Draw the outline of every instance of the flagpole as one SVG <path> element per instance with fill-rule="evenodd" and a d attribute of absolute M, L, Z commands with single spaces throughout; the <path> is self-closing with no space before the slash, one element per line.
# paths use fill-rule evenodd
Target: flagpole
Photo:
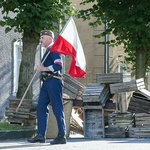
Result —
<path fill-rule="evenodd" d="M 16 112 L 18 112 L 18 110 L 20 107 L 29 89 L 35 77 L 38 72 L 37 69 L 29 84 L 27 88 L 26 89 L 26 90 L 23 95 L 17 108 L 16 107 Z M 41 64 L 42 65 L 48 56 L 50 52 L 50 50 L 45 57 Z"/>
<path fill-rule="evenodd" d="M 60 34 L 62 34 L 65 29 L 65 28 L 69 23 L 69 21 L 73 18 L 71 17 L 70 17 L 65 25 L 61 31 Z"/>

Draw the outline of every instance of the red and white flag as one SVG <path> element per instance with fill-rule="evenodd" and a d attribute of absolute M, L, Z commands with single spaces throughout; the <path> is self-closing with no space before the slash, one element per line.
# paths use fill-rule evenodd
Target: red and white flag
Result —
<path fill-rule="evenodd" d="M 86 73 L 85 68 L 86 70 L 86 62 L 83 50 L 78 34 L 76 27 L 76 26 L 72 17 L 70 17 L 70 18 L 59 35 L 58 36 L 50 51 L 53 52 L 57 52 L 61 54 L 68 55 L 72 57 L 72 61 L 71 61 L 69 73 L 72 77 L 77 78 L 84 78 Z"/>

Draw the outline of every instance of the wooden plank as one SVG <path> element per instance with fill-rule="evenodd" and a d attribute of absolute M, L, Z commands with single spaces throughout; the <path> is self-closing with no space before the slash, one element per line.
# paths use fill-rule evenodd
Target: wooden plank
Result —
<path fill-rule="evenodd" d="M 135 103 L 135 107 L 144 108 L 145 110 L 145 107 L 148 111 L 149 110 L 149 106 L 148 106 L 150 103 L 149 101 L 145 101 L 141 99 L 134 98 L 132 97 L 130 101 L 129 107 L 132 103 L 134 105 Z"/>
<path fill-rule="evenodd" d="M 128 111 L 132 112 L 133 113 L 148 113 L 150 111 L 146 108 L 145 110 L 142 106 L 142 109 L 139 104 L 139 107 L 135 106 L 134 102 L 133 104 L 130 104 L 130 108 L 129 106 Z"/>
<path fill-rule="evenodd" d="M 120 112 L 122 113 L 126 113 L 127 111 L 127 96 L 126 92 L 123 92 L 119 94 L 119 98 L 120 98 L 119 104 Z"/>
<path fill-rule="evenodd" d="M 30 105 L 22 105 L 18 108 L 21 109 L 31 109 L 32 106 Z M 9 107 L 7 107 L 11 109 L 15 109 L 19 106 L 14 104 L 9 104 Z"/>
<path fill-rule="evenodd" d="M 122 118 L 122 117 L 125 118 L 126 117 L 127 118 L 131 118 L 132 117 L 132 113 L 131 112 L 123 113 L 118 113 L 112 112 L 114 113 L 109 114 L 109 117 L 113 117 Z"/>
<path fill-rule="evenodd" d="M 23 113 L 24 114 L 20 113 L 17 113 L 17 114 L 6 112 L 6 117 L 7 115 L 9 119 L 9 117 L 17 118 L 21 118 L 28 119 L 29 118 L 29 114 Z"/>
<path fill-rule="evenodd" d="M 74 87 L 79 90 L 84 90 L 85 86 L 75 79 L 71 77 L 71 76 L 67 74 L 63 74 L 64 82 L 65 82 L 72 85 Z"/>
<path fill-rule="evenodd" d="M 150 122 L 150 117 L 145 116 L 147 117 L 142 116 L 144 117 L 135 117 L 135 120 L 139 122 L 140 121 L 146 121 Z"/>
<path fill-rule="evenodd" d="M 83 100 L 73 99 L 62 99 L 65 101 L 69 101 L 67 102 L 72 101 L 73 101 L 73 107 L 76 107 L 74 108 L 79 107 L 79 108 L 83 107 Z"/>
<path fill-rule="evenodd" d="M 96 82 L 101 84 L 102 83 L 118 83 L 122 82 L 122 73 L 109 73 L 105 74 L 96 74 Z"/>
<path fill-rule="evenodd" d="M 74 93 L 73 93 L 70 91 L 66 89 L 64 89 L 63 92 L 64 93 L 68 95 L 70 99 L 71 98 L 76 99 L 77 95 Z"/>
<path fill-rule="evenodd" d="M 134 97 L 136 96 L 132 97 L 131 98 L 129 105 L 128 110 L 129 111 L 133 113 L 149 113 L 150 109 L 149 107 L 150 103 L 150 100 L 146 99 L 142 97 L 141 98 L 139 97 Z"/>
<path fill-rule="evenodd" d="M 149 91 L 145 89 L 141 89 L 139 90 L 141 93 L 142 94 L 145 96 L 146 96 L 146 98 L 150 100 L 150 91 Z"/>
<path fill-rule="evenodd" d="M 89 102 L 91 99 L 91 102 L 99 101 L 100 103 L 100 94 L 104 88 L 104 85 L 92 84 L 91 84 L 87 86 L 82 95 L 83 101 L 84 102 Z"/>
<path fill-rule="evenodd" d="M 35 128 L 36 124 L 36 118 L 32 119 L 16 118 L 8 118 L 8 120 L 10 123 L 11 124 L 23 124 L 23 126 L 30 126 L 30 128 Z"/>
<path fill-rule="evenodd" d="M 135 126 L 137 127 L 141 126 L 139 127 L 148 127 L 146 126 L 150 127 L 150 122 L 148 121 L 141 121 L 143 120 L 140 121 L 136 120 Z"/>
<path fill-rule="evenodd" d="M 70 85 L 66 83 L 64 83 L 63 93 L 64 93 L 70 96 L 70 98 L 74 98 L 75 99 L 76 98 L 78 94 L 78 90 L 71 85 Z"/>
<path fill-rule="evenodd" d="M 150 127 L 145 128 L 141 127 L 137 127 L 135 128 L 129 128 L 129 138 L 150 138 Z"/>
<path fill-rule="evenodd" d="M 17 108 L 18 104 L 19 106 L 20 100 L 19 101 L 15 101 L 13 100 L 12 102 L 12 99 L 9 103 L 9 106 L 16 106 Z M 32 107 L 31 106 L 32 102 L 24 101 L 23 101 L 21 105 L 22 106 Z"/>
<path fill-rule="evenodd" d="M 103 107 L 105 106 L 107 100 L 109 99 L 110 95 L 110 90 L 108 85 L 105 85 L 104 88 L 100 94 L 100 101 Z"/>
<path fill-rule="evenodd" d="M 144 80 L 142 77 L 141 79 L 133 80 L 129 82 L 119 83 L 114 84 L 110 84 L 110 90 L 112 94 L 115 93 L 128 92 L 133 91 L 140 90 L 144 88 L 145 88 Z"/>
<path fill-rule="evenodd" d="M 100 101 L 99 96 L 92 96 L 94 97 L 89 97 L 85 98 L 84 96 L 83 102 L 85 103 L 89 103 L 92 102 L 90 103 L 95 102 L 99 102 L 101 105 Z"/>
<path fill-rule="evenodd" d="M 16 101 L 20 102 L 21 99 L 15 98 L 11 98 L 8 100 L 12 101 Z M 32 102 L 32 99 L 24 99 L 24 102 Z"/>
<path fill-rule="evenodd" d="M 118 126 L 123 127 L 130 127 L 128 126 L 132 127 L 133 126 L 132 119 L 132 114 L 130 113 L 111 113 L 113 114 L 108 114 L 108 126 L 111 127 L 120 127 Z"/>
<path fill-rule="evenodd" d="M 108 83 L 108 84 L 112 83 L 116 83 L 129 82 L 131 79 L 131 74 L 127 73 L 126 74 L 120 73 L 108 73 L 104 74 L 96 74 L 96 82 L 100 84 L 102 83 L 103 84 Z"/>
<path fill-rule="evenodd" d="M 84 109 L 102 109 L 102 106 L 85 106 Z"/>
<path fill-rule="evenodd" d="M 78 93 L 78 89 L 77 89 L 70 84 L 66 83 L 64 83 L 64 88 L 72 92 L 73 93 L 77 94 Z"/>
<path fill-rule="evenodd" d="M 30 108 L 27 109 L 25 108 L 20 107 L 18 110 L 18 112 L 21 112 L 19 113 L 23 112 L 27 113 L 30 112 Z M 7 113 L 12 112 L 12 113 L 16 112 L 16 108 L 9 108 L 11 107 L 7 108 L 6 107 L 6 111 Z"/>
<path fill-rule="evenodd" d="M 144 113 L 136 113 L 135 116 L 135 118 L 141 118 L 146 117 L 150 117 L 150 114 Z"/>
<path fill-rule="evenodd" d="M 115 127 L 116 126 L 112 127 L 109 127 L 105 128 L 105 138 L 126 138 L 126 129 L 123 127 L 117 127 L 119 126 Z"/>
<path fill-rule="evenodd" d="M 135 122 L 135 126 L 138 127 L 148 127 L 149 126 L 150 128 L 150 114 L 142 113 L 137 113 L 139 114 L 135 114 L 134 116 L 135 120 L 134 118 Z"/>
<path fill-rule="evenodd" d="M 87 85 L 87 87 L 83 93 L 83 98 L 89 96 L 93 96 L 98 95 L 98 97 L 104 88 L 104 85 L 100 85 L 98 86 L 92 87 L 88 87 Z"/>
<path fill-rule="evenodd" d="M 69 98 L 73 98 L 76 99 L 77 98 L 82 99 L 82 94 L 85 88 L 85 86 L 78 81 L 71 77 L 70 75 L 64 74 L 63 76 L 64 80 L 64 84 L 63 93 L 67 94 L 67 95 L 71 97 Z"/>

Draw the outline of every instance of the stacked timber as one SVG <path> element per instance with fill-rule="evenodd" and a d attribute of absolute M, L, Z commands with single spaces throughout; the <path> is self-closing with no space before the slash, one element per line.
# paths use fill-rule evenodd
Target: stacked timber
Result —
<path fill-rule="evenodd" d="M 105 132 L 105 122 L 106 118 L 104 121 L 104 109 L 106 106 L 107 101 L 110 101 L 111 98 L 114 97 L 115 93 L 111 93 L 110 90 L 110 84 L 121 83 L 125 82 L 130 81 L 130 74 L 116 73 L 112 73 L 110 74 L 97 74 L 96 77 L 96 84 L 89 84 L 86 88 L 82 96 L 85 107 L 84 108 L 84 131 L 85 137 L 95 137 L 93 138 L 100 137 L 105 137 L 106 133 Z M 115 122 L 119 116 L 115 115 L 116 119 L 113 121 Z M 115 127 L 117 132 L 120 133 L 117 130 L 118 126 L 116 127 Z M 110 118 L 107 119 L 109 120 L 108 122 L 110 125 Z M 106 131 L 111 130 L 109 126 L 109 129 Z M 94 123 L 94 127 L 93 129 L 93 125 Z M 124 129 L 120 129 L 123 130 L 124 133 Z"/>
<path fill-rule="evenodd" d="M 21 105 L 17 112 L 16 111 L 17 108 L 20 102 L 20 99 L 10 99 L 9 103 L 9 107 L 5 109 L 7 110 L 6 111 L 5 114 L 8 120 L 11 124 L 19 124 L 25 126 L 35 127 L 36 123 L 36 117 L 35 115 L 31 113 L 32 100 L 30 99 L 24 99 L 24 100 Z"/>
<path fill-rule="evenodd" d="M 116 74 L 101 74 L 97 75 L 97 82 L 100 83 L 109 85 L 110 91 L 110 93 L 116 95 L 116 112 L 114 113 L 108 114 L 108 125 L 106 129 L 105 127 L 105 137 L 112 137 L 117 138 L 121 137 L 123 138 L 128 136 L 128 129 L 133 126 L 133 116 L 131 112 L 127 112 L 128 107 L 127 106 L 127 92 L 129 92 L 144 89 L 145 87 L 143 78 L 136 80 L 131 80 L 130 74 L 114 73 Z M 119 102 L 119 112 L 117 107 L 117 105 Z"/>
<path fill-rule="evenodd" d="M 109 91 L 109 87 L 107 85 L 93 84 L 89 84 L 86 88 L 82 96 L 84 105 L 84 136 L 90 138 L 104 138 L 104 125 L 105 127 L 104 120 L 104 111 L 103 107 L 104 107 L 106 102 L 109 97 L 110 93 Z"/>
<path fill-rule="evenodd" d="M 129 128 L 129 137 L 132 138 L 150 138 L 150 114 L 144 113 L 136 113 L 135 115 L 134 113 L 135 126 L 131 128 Z"/>
<path fill-rule="evenodd" d="M 119 100 L 120 106 L 120 112 L 123 113 L 127 112 L 128 108 L 127 99 L 127 92 L 131 92 L 139 90 L 143 90 L 145 87 L 144 80 L 142 77 L 141 79 L 133 80 L 126 82 L 118 83 L 110 84 L 109 87 L 110 85 L 110 90 L 111 94 L 115 94 L 119 97 L 118 98 L 116 103 L 118 103 Z"/>
<path fill-rule="evenodd" d="M 89 84 L 86 88 L 83 94 L 83 101 L 85 106 L 84 111 L 84 131 L 85 137 L 93 137 L 94 134 L 96 138 L 97 137 L 120 138 L 131 137 L 149 137 L 150 133 L 149 122 L 150 118 L 149 113 L 150 92 L 145 89 L 144 79 L 142 78 L 135 80 L 131 80 L 130 74 L 114 73 L 116 74 L 97 74 L 96 84 Z M 115 100 L 116 108 L 115 112 L 107 114 L 108 118 L 108 122 L 107 126 L 104 126 L 104 113 L 107 102 L 111 100 L 111 99 Z M 132 92 L 133 95 L 130 101 L 129 105 L 127 104 L 128 94 L 131 95 Z M 94 130 L 92 127 L 94 123 Z M 140 112 L 141 114 L 135 114 Z M 119 108 L 117 107 L 119 103 Z M 145 112 L 146 114 L 141 113 Z M 141 96 L 139 96 L 139 92 Z M 136 94 L 133 93 L 135 93 L 136 90 Z M 138 95 L 137 93 L 138 90 Z"/>
<path fill-rule="evenodd" d="M 132 138 L 150 138 L 150 107 L 149 109 L 150 103 L 150 92 L 145 89 L 141 89 L 141 90 L 134 92 L 129 105 L 129 111 L 133 113 L 134 115 L 134 126 L 131 128 L 129 128 L 129 137 Z"/>

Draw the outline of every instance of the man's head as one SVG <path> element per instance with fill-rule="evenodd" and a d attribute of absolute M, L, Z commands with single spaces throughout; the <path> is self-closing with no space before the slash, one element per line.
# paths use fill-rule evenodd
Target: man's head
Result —
<path fill-rule="evenodd" d="M 43 47 L 47 48 L 54 40 L 54 33 L 50 30 L 42 30 L 40 33 L 40 43 L 41 43 Z"/>
<path fill-rule="evenodd" d="M 54 33 L 50 30 L 43 30 L 40 32 L 40 36 L 47 35 L 54 39 Z"/>

